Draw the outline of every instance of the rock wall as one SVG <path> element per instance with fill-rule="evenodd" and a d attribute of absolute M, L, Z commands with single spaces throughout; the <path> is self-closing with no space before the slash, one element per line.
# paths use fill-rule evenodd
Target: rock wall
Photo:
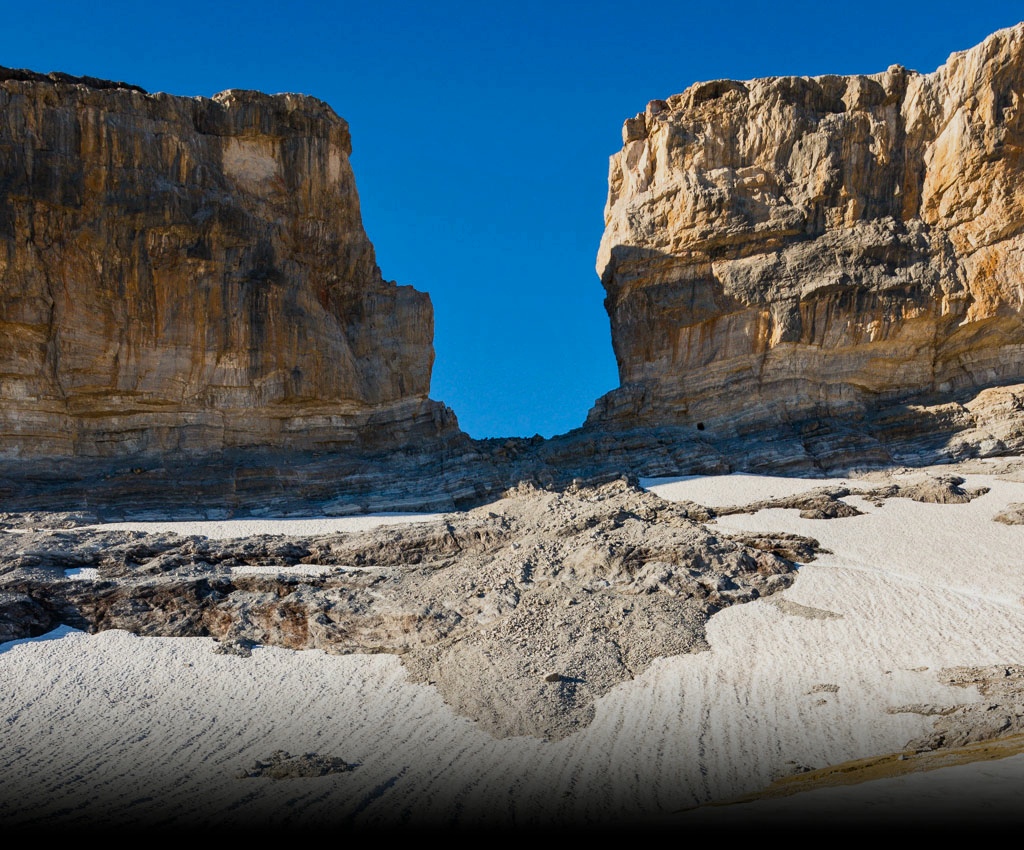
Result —
<path fill-rule="evenodd" d="M 802 418 L 847 416 L 924 394 L 952 397 L 982 387 L 1024 380 L 1024 28 L 1023 24 L 1000 31 L 928 75 L 893 66 L 883 73 L 861 76 L 786 77 L 700 83 L 675 96 L 650 102 L 644 112 L 624 122 L 622 151 L 611 157 L 605 231 L 596 264 L 604 286 L 621 386 L 598 401 L 588 419 L 588 426 L 683 425 L 725 438 Z"/>
<path fill-rule="evenodd" d="M 252 446 L 295 450 L 390 447 L 459 431 L 453 413 L 428 397 L 433 359 L 433 313 L 427 294 L 383 280 L 363 226 L 352 168 L 349 126 L 325 104 L 309 96 L 230 90 L 208 99 L 152 94 L 121 83 L 0 68 L 0 458 L 125 456 L 157 452 L 212 451 Z"/>

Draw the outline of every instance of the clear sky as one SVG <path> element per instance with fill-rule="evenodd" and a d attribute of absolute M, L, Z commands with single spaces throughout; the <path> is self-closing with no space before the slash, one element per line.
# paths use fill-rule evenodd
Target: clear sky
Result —
<path fill-rule="evenodd" d="M 351 126 L 355 172 L 365 225 L 384 277 L 430 293 L 435 311 L 435 360 L 431 396 L 452 406 L 464 430 L 474 437 L 556 435 L 581 425 L 595 399 L 618 384 L 595 258 L 602 231 L 609 156 L 621 147 L 621 124 L 651 101 L 707 79 L 881 72 L 894 63 L 926 73 L 994 31 L 1024 21 L 1024 4 L 1002 0 L 879 2 L 623 2 L 401 2 L 397 0 L 249 2 L 5 2 L 0 15 L 0 65 L 114 79 L 177 95 L 210 96 L 229 87 L 310 94 L 329 103 Z"/>

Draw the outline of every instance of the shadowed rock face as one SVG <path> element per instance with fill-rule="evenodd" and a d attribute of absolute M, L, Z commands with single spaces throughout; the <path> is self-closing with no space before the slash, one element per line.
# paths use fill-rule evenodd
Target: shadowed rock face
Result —
<path fill-rule="evenodd" d="M 896 66 L 869 76 L 792 77 L 699 83 L 625 122 L 622 151 L 611 158 L 606 223 L 597 266 L 604 288 L 622 387 L 597 401 L 588 424 L 702 425 L 709 435 L 729 436 L 801 417 L 846 415 L 922 393 L 953 394 L 1024 378 L 1024 179 L 1024 103 L 1024 28 L 1003 29 L 927 76 Z"/>
<path fill-rule="evenodd" d="M 350 159 L 348 125 L 325 104 L 309 96 L 228 90 L 209 99 L 150 94 L 122 83 L 0 69 L 0 457 L 57 456 L 97 457 L 183 450 L 213 451 L 248 446 L 306 449 L 395 445 L 459 430 L 450 411 L 428 398 L 433 352 L 433 310 L 427 294 L 383 280 L 363 227 Z"/>

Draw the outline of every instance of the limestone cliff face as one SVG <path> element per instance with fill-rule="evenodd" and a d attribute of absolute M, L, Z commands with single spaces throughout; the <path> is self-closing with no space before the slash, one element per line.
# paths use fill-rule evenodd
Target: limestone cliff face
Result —
<path fill-rule="evenodd" d="M 0 457 L 121 455 L 142 452 L 258 446 L 301 449 L 393 444 L 458 429 L 450 410 L 428 398 L 433 355 L 433 314 L 427 294 L 383 280 L 361 221 L 347 124 L 324 103 L 307 96 L 229 90 L 210 99 L 151 94 L 123 84 L 0 68 Z"/>
<path fill-rule="evenodd" d="M 791 77 L 699 83 L 624 122 L 622 151 L 611 158 L 606 223 L 597 264 L 604 288 L 622 386 L 597 402 L 588 423 L 702 424 L 710 434 L 735 433 L 801 417 L 843 415 L 924 392 L 949 393 L 1024 379 L 1024 28 L 1023 24 L 1000 31 L 928 75 L 897 67 L 868 76 Z"/>

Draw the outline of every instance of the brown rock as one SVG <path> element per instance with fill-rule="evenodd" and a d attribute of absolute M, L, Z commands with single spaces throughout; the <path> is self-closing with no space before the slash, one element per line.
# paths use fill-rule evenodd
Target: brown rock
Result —
<path fill-rule="evenodd" d="M 895 66 L 875 75 L 776 78 L 698 83 L 626 122 L 623 151 L 611 157 L 605 231 L 596 264 L 604 286 L 622 387 L 597 401 L 589 424 L 688 424 L 715 439 L 805 417 L 842 417 L 925 393 L 947 396 L 1023 379 L 1024 231 L 1024 119 L 1018 93 L 1024 89 L 1024 23 L 996 33 L 928 75 Z"/>
<path fill-rule="evenodd" d="M 337 448 L 362 443 L 384 446 L 457 429 L 453 416 L 428 398 L 433 355 L 433 315 L 428 295 L 383 279 L 361 221 L 347 124 L 326 104 L 304 95 L 227 91 L 208 99 L 152 94 L 120 83 L 0 68 L 0 458 L 35 456 L 106 456 L 258 446 L 297 449 Z"/>

